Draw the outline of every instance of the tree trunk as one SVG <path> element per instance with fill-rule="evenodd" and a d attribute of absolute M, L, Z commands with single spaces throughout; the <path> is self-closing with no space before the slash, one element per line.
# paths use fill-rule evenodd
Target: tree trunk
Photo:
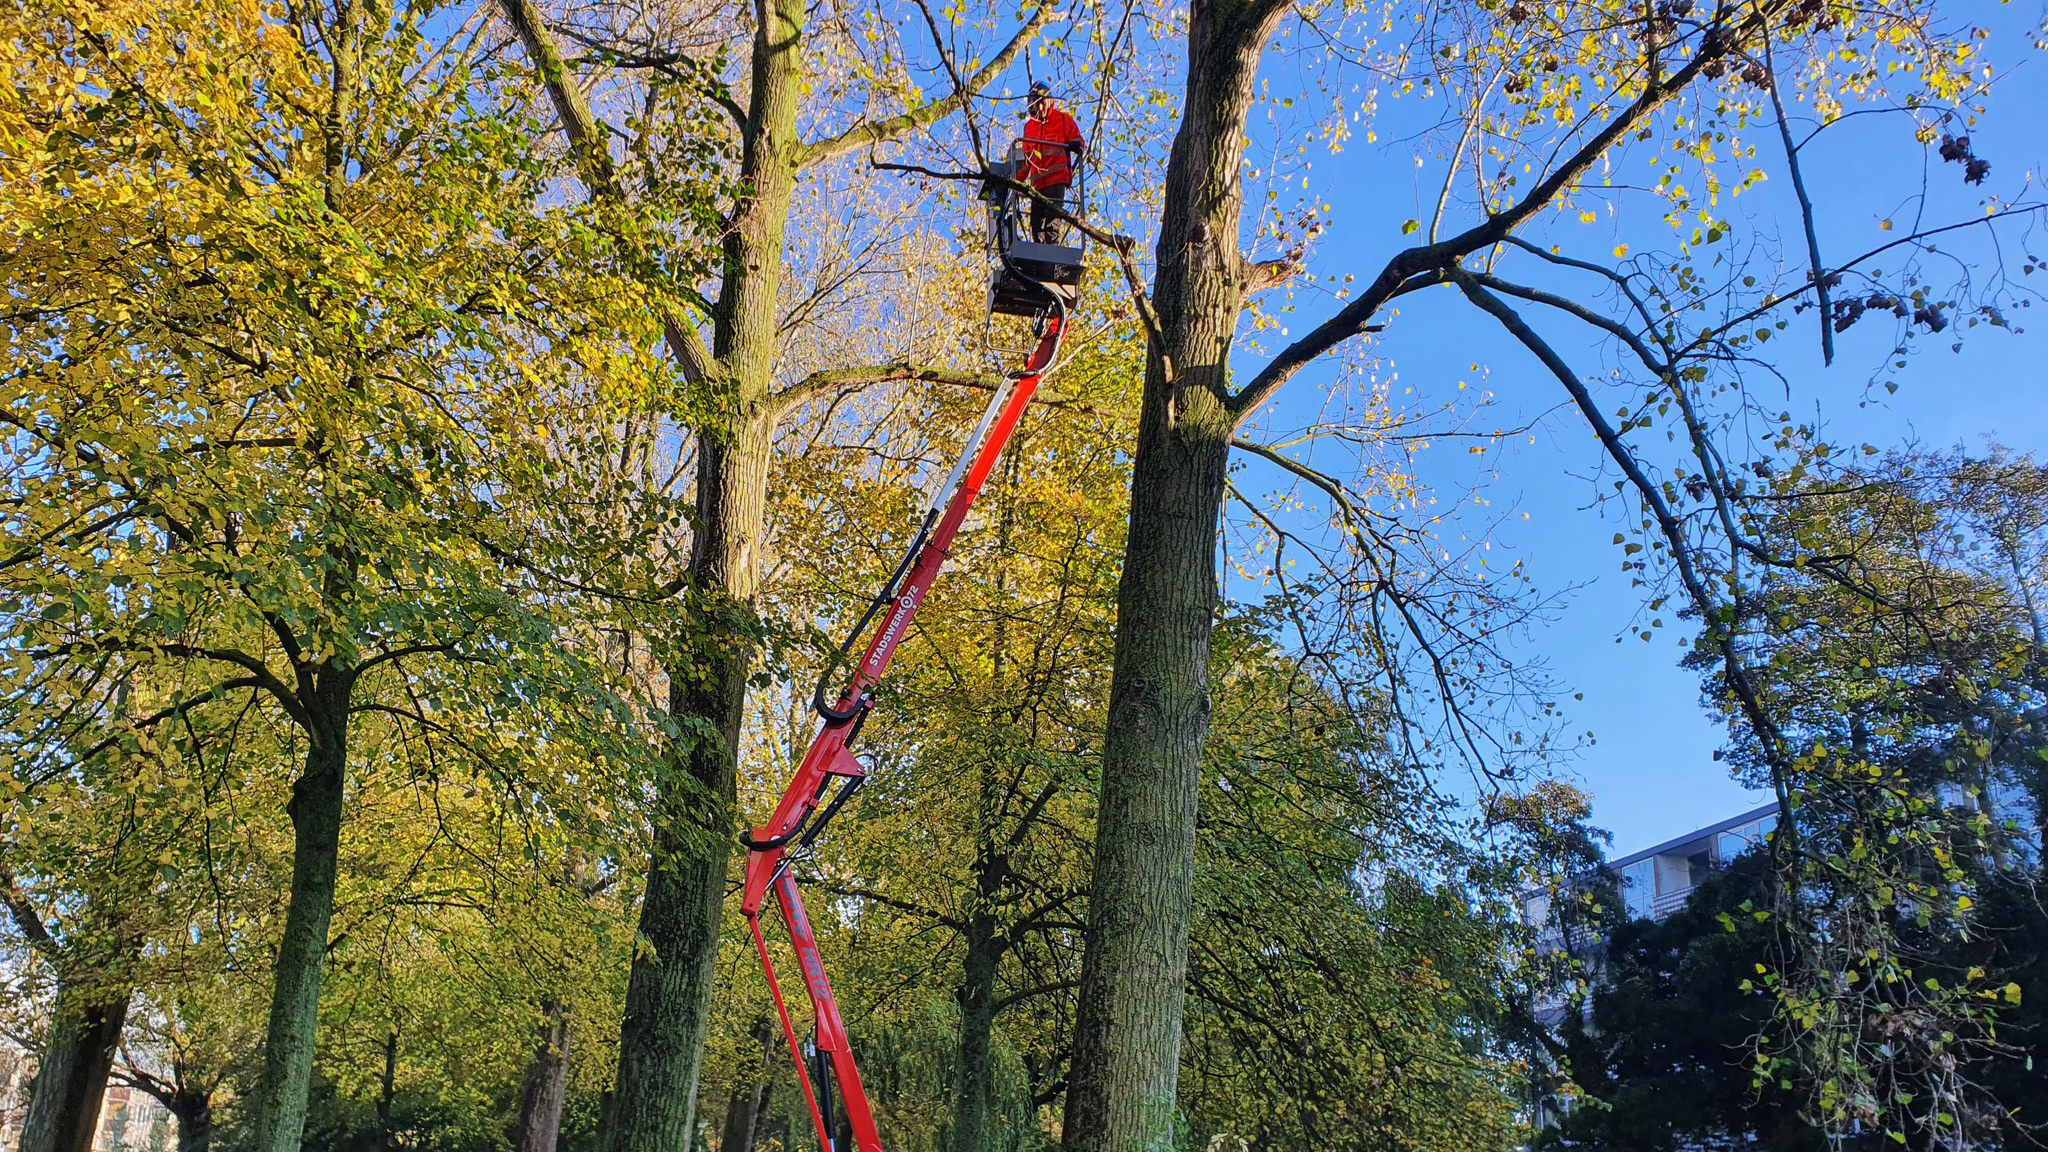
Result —
<path fill-rule="evenodd" d="M 774 1057 L 774 1030 L 769 1017 L 758 1016 L 749 1032 L 758 1053 L 751 1080 L 744 1077 L 735 1082 L 722 1131 L 719 1152 L 750 1152 L 755 1145 L 759 1122 L 763 1117 L 771 1085 L 770 1062 Z"/>
<path fill-rule="evenodd" d="M 377 1107 L 378 1126 L 377 1145 L 381 1152 L 391 1152 L 394 1134 L 395 1088 L 399 1049 L 399 1037 L 395 1029 L 387 1033 L 383 1046 L 383 1063 Z"/>
<path fill-rule="evenodd" d="M 746 683 L 754 668 L 753 624 L 774 420 L 767 402 L 779 349 L 777 308 L 784 238 L 796 175 L 796 111 L 805 6 L 798 0 L 763 0 L 753 48 L 751 101 L 742 164 L 743 194 L 725 241 L 724 276 L 714 326 L 715 389 L 724 394 L 729 419 L 700 438 L 697 484 L 698 527 L 688 573 L 699 636 L 677 647 L 682 655 L 669 667 L 671 712 L 687 735 L 676 751 L 684 781 L 665 787 L 657 805 L 655 843 L 622 1025 L 619 1067 L 605 1147 L 611 1152 L 688 1152 L 732 846 L 732 810 Z"/>
<path fill-rule="evenodd" d="M 758 1095 L 761 1090 L 761 1084 L 743 1082 L 736 1085 L 729 1099 L 726 1115 L 721 1131 L 719 1152 L 750 1152 L 753 1145 L 755 1115 L 758 1105 Z"/>
<path fill-rule="evenodd" d="M 687 732 L 715 731 L 676 749 L 687 784 L 669 786 L 658 800 L 655 848 L 637 930 L 643 946 L 634 957 L 628 988 L 608 1146 L 611 1152 L 687 1152 L 715 972 L 723 902 L 733 844 L 730 836 L 744 695 L 754 656 L 743 621 L 721 635 L 705 635 L 692 647 L 693 666 L 671 668 L 670 710 Z M 699 508 L 703 518 L 697 560 L 692 560 L 706 617 L 728 620 L 752 608 L 756 539 L 763 526 L 769 444 L 763 422 L 753 420 L 724 446 L 702 448 Z"/>
<path fill-rule="evenodd" d="M 83 989 L 69 981 L 60 981 L 55 1011 L 32 1085 L 18 1152 L 88 1152 L 94 1139 L 103 1098 L 127 1012 L 128 998 L 123 993 L 118 1000 L 101 992 Z"/>
<path fill-rule="evenodd" d="M 996 1152 L 997 1133 L 992 1040 L 996 975 L 1001 956 L 994 915 L 985 911 L 969 916 L 964 935 L 966 954 L 958 998 L 961 1014 L 956 1061 L 956 1081 L 950 1152 Z"/>
<path fill-rule="evenodd" d="M 299 1152 L 316 1043 L 318 998 L 333 911 L 340 832 L 343 818 L 348 708 L 353 675 L 344 672 L 315 673 L 309 704 L 309 746 L 304 767 L 287 807 L 295 832 L 291 891 L 274 971 L 274 984 L 260 1077 L 249 1106 L 253 1131 L 252 1152 Z"/>
<path fill-rule="evenodd" d="M 514 1152 L 554 1152 L 558 1140 L 568 1081 L 570 1026 L 565 1006 L 553 998 L 542 1001 L 542 1022 L 537 1026 L 538 1038 L 533 1058 L 524 1076 L 514 1139 Z"/>
<path fill-rule="evenodd" d="M 1162 339 L 1150 349 L 1133 471 L 1130 531 L 1119 591 L 1114 661 L 1081 988 L 1063 1134 L 1066 1152 L 1167 1152 L 1172 1146 L 1194 872 L 1196 805 L 1201 759 L 1209 722 L 1208 661 L 1216 602 L 1217 533 L 1233 425 L 1228 361 L 1242 304 L 1247 265 L 1239 250 L 1241 135 L 1259 55 L 1285 7 L 1270 0 L 1198 0 L 1191 12 L 1185 106 L 1168 165 L 1153 298 Z"/>
<path fill-rule="evenodd" d="M 953 1152 L 993 1152 L 995 1097 L 992 1042 L 996 979 L 1005 948 L 997 923 L 997 912 L 1010 862 L 1001 848 L 1001 824 L 1008 794 L 1007 777 L 996 769 L 1003 759 L 993 747 L 978 756 L 973 896 L 966 909 L 962 935 L 965 953 L 957 1001 L 961 1015 L 955 1062 L 954 1109 L 947 1147 Z M 1021 437 L 1003 462 L 1004 490 L 997 523 L 997 554 L 1005 558 L 1011 554 L 1017 504 L 1017 481 L 1027 445 Z M 1022 700 L 1022 695 L 1010 692 L 1006 681 L 1008 645 L 1007 613 L 996 614 L 990 647 L 992 699 Z M 998 597 L 1008 592 L 1007 566 L 999 563 L 995 576 Z M 1012 724 L 1020 717 L 1021 703 L 1009 709 Z"/>
<path fill-rule="evenodd" d="M 790 1116 L 772 1112 L 772 1095 L 763 1094 L 764 1104 L 756 1123 L 756 1144 L 778 1146 L 786 1149 L 791 1146 Z"/>
<path fill-rule="evenodd" d="M 178 1127 L 177 1152 L 209 1152 L 213 1128 L 212 1092 L 180 1090 L 166 1106 L 176 1120 Z"/>

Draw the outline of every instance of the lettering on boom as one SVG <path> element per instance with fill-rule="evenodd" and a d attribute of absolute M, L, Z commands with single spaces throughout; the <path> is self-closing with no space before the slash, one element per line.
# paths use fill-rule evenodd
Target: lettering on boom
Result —
<path fill-rule="evenodd" d="M 881 641 L 875 648 L 864 670 L 871 675 L 878 671 L 880 663 L 896 642 L 910 615 L 916 608 L 921 590 L 914 588 L 905 593 L 899 600 L 897 609 L 892 615 Z"/>
<path fill-rule="evenodd" d="M 797 882 L 784 871 L 776 883 L 776 888 L 782 888 L 782 913 L 788 920 L 788 935 L 802 939 L 811 935 L 811 917 L 806 914 L 801 901 L 797 896 Z"/>

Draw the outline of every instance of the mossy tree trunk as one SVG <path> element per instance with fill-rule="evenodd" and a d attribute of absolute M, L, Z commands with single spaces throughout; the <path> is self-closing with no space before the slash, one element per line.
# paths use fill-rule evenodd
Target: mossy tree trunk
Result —
<path fill-rule="evenodd" d="M 1127 555 L 1119 586 L 1114 662 L 1079 1007 L 1062 1136 L 1067 1152 L 1167 1152 L 1172 1146 L 1193 885 L 1199 767 L 1211 717 L 1208 678 L 1211 629 L 1217 605 L 1218 528 L 1235 415 L 1231 407 L 1229 360 L 1250 269 L 1240 251 L 1242 133 L 1259 56 L 1286 6 L 1270 0 L 1198 0 L 1191 9 L 1184 110 L 1168 163 L 1153 299 L 1159 332 L 1149 351 L 1133 475 Z"/>
<path fill-rule="evenodd" d="M 795 0 L 763 0 L 754 37 L 751 96 L 742 160 L 742 195 L 725 242 L 723 288 L 714 319 L 710 387 L 729 417 L 700 436 L 696 502 L 698 520 L 687 582 L 700 632 L 677 643 L 670 667 L 670 711 L 687 734 L 675 750 L 677 773 L 657 801 L 655 843 L 622 1026 L 619 1070 L 606 1141 L 609 1152 L 681 1152 L 689 1148 L 718 947 L 721 910 L 733 848 L 733 808 L 746 686 L 756 664 L 752 631 L 776 413 L 772 401 L 785 235 L 797 172 L 796 118 L 805 7 Z"/>
<path fill-rule="evenodd" d="M 273 989 L 260 1076 L 248 1106 L 255 1152 L 298 1152 L 306 1118 L 310 1079 L 316 1048 L 318 1001 L 334 907 L 341 829 L 343 824 L 349 712 L 355 677 L 346 670 L 317 669 L 304 672 L 300 703 L 309 743 L 300 778 L 294 783 L 287 809 L 294 831 L 293 869 L 284 927 L 273 969 Z"/>
<path fill-rule="evenodd" d="M 985 908 L 970 914 L 965 921 L 962 981 L 957 993 L 960 1015 L 960 1031 L 956 1050 L 955 1096 L 949 1144 L 950 1152 L 994 1152 L 998 1132 L 993 1044 L 997 970 L 1004 953 L 994 912 Z"/>
<path fill-rule="evenodd" d="M 541 1003 L 541 1021 L 536 1027 L 535 1050 L 522 1081 L 519 1110 L 513 1134 L 514 1152 L 554 1152 L 558 1139 L 569 1079 L 569 1049 L 571 1029 L 566 1006 L 559 1000 L 548 998 Z"/>
<path fill-rule="evenodd" d="M 47 1039 L 38 1055 L 38 1069 L 32 1085 L 17 1152 L 90 1152 L 103 1099 L 127 1013 L 129 998 L 125 991 L 113 995 L 88 985 L 61 979 Z"/>

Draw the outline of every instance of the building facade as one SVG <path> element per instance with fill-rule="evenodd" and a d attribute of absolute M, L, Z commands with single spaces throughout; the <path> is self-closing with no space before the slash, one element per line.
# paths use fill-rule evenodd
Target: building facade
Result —
<path fill-rule="evenodd" d="M 168 1152 L 176 1147 L 176 1121 L 160 1102 L 148 1093 L 119 1084 L 111 1084 L 103 1097 L 91 1152 Z M 0 1152 L 18 1152 L 26 1117 L 29 1090 L 35 1072 L 35 1056 L 10 1040 L 0 1039 Z"/>
<path fill-rule="evenodd" d="M 1609 863 L 1619 880 L 1626 911 L 1631 918 L 1661 920 L 1680 909 L 1694 888 L 1712 871 L 1724 867 L 1768 838 L 1779 820 L 1779 805 L 1774 801 Z"/>

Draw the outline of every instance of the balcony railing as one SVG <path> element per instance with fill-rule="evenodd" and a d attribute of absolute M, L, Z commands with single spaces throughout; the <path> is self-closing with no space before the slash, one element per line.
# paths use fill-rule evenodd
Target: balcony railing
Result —
<path fill-rule="evenodd" d="M 1651 918 L 1661 920 L 1682 909 L 1693 887 L 1689 886 L 1671 892 L 1658 894 L 1652 902 Z"/>

